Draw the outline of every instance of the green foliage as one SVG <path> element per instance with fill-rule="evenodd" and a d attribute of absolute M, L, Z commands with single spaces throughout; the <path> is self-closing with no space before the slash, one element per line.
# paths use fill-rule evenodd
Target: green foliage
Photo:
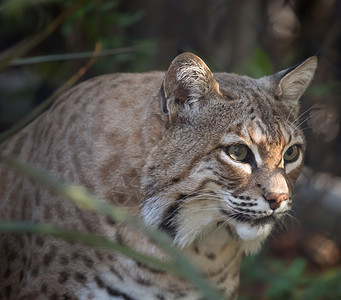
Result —
<path fill-rule="evenodd" d="M 66 78 L 70 78 L 85 60 L 92 57 L 91 51 L 99 41 L 102 45 L 102 49 L 94 66 L 90 71 L 88 77 L 92 77 L 101 74 L 125 71 L 138 72 L 148 69 L 148 58 L 154 54 L 157 48 L 156 40 L 136 38 L 129 33 L 130 26 L 139 22 L 144 15 L 142 10 L 133 11 L 128 13 L 122 10 L 122 0 L 34 0 L 30 1 L 14 0 L 6 0 L 2 6 L 0 12 L 5 22 L 0 29 L 2 40 L 8 43 L 7 50 L 0 53 L 0 70 L 8 70 L 10 66 L 19 66 L 19 68 L 9 70 L 13 77 L 0 74 L 3 85 L 2 93 L 3 97 L 0 101 L 0 105 L 3 111 L 14 111 L 13 104 L 18 103 L 14 113 L 0 114 L 0 130 L 14 124 L 26 115 L 33 108 L 33 104 L 39 103 L 56 89 L 62 85 Z M 9 82 L 12 77 L 22 84 L 16 87 L 15 93 L 11 92 Z M 35 78 L 33 82 L 28 78 Z M 31 90 L 26 90 L 28 85 Z M 21 98 L 16 97 L 20 94 Z"/>
<path fill-rule="evenodd" d="M 315 84 L 310 86 L 307 90 L 306 94 L 309 95 L 319 98 L 329 96 L 327 95 L 331 95 L 331 93 L 339 94 L 341 91 L 341 83 L 339 82 L 327 82 L 329 83 Z"/>
<path fill-rule="evenodd" d="M 332 300 L 341 299 L 341 290 L 340 286 L 341 278 L 341 269 L 330 269 L 323 272 L 314 273 L 307 270 L 307 261 L 303 258 L 297 258 L 288 264 L 286 264 L 281 260 L 271 257 L 269 253 L 265 252 L 257 256 L 244 258 L 242 265 L 241 284 L 243 291 L 240 300 L 268 299 L 281 300 L 316 300 L 323 299 Z M 258 285 L 257 294 L 255 294 L 252 287 Z"/>
<path fill-rule="evenodd" d="M 267 290 L 265 295 L 270 298 L 275 299 L 287 299 L 293 297 L 293 291 L 295 290 L 295 286 L 299 286 L 304 282 L 304 278 L 302 276 L 305 269 L 306 265 L 305 261 L 299 258 L 295 260 L 286 268 L 281 264 L 277 264 L 273 269 L 275 276 L 271 276 L 268 281 L 269 285 L 269 289 Z"/>
<path fill-rule="evenodd" d="M 44 30 L 32 37 L 20 42 L 9 49 L 0 54 L 0 71 L 6 68 L 10 63 L 13 60 L 24 55 L 39 44 L 54 31 L 56 30 L 69 14 L 71 14 L 75 11 L 75 7 L 71 7 L 71 8 L 60 15 L 52 22 L 44 28 Z"/>
<path fill-rule="evenodd" d="M 260 47 L 256 47 L 254 51 L 254 55 L 253 55 L 247 64 L 245 69 L 247 74 L 252 77 L 259 78 L 273 73 L 273 66 L 269 56 L 265 51 L 264 49 Z"/>
<path fill-rule="evenodd" d="M 53 37 L 54 44 L 43 44 L 41 48 L 46 50 L 53 54 L 61 50 L 70 48 L 70 52 L 74 52 L 74 49 L 92 49 L 97 42 L 101 41 L 104 49 L 122 48 L 127 46 L 132 47 L 137 47 L 140 55 L 136 55 L 129 53 L 119 56 L 111 58 L 109 65 L 107 61 L 99 61 L 97 68 L 101 69 L 101 73 L 120 71 L 121 65 L 126 68 L 131 67 L 132 71 L 142 71 L 136 69 L 135 65 L 140 66 L 144 66 L 140 62 L 153 53 L 150 49 L 155 47 L 155 40 L 142 40 L 130 35 L 127 31 L 131 25 L 135 24 L 143 18 L 144 14 L 142 10 L 129 13 L 123 12 L 120 8 L 122 1 L 118 0 L 70 0 L 66 1 L 58 0 L 36 0 L 32 1 L 12 0 L 7 0 L 2 7 L 2 11 L 8 22 L 12 26 L 4 26 L 0 29 L 0 33 L 10 37 L 20 34 L 28 35 L 27 28 L 37 28 L 35 14 L 39 13 L 39 17 L 42 21 L 38 23 L 40 27 L 45 25 L 44 32 L 49 25 L 47 25 L 53 17 L 54 18 L 57 12 L 69 11 L 73 6 L 78 8 L 66 18 L 58 31 Z M 21 56 L 27 53 L 33 46 L 28 48 L 18 47 L 26 50 Z M 148 51 L 142 48 L 148 46 Z"/>
<path fill-rule="evenodd" d="M 315 300 L 319 299 L 334 300 L 341 298 L 341 288 L 340 284 L 341 280 L 341 270 L 338 268 L 334 269 L 328 270 L 317 276 L 317 275 L 312 278 L 308 288 L 302 292 L 301 299 L 304 300 Z"/>
<path fill-rule="evenodd" d="M 8 17 L 18 18 L 21 17 L 24 10 L 33 5 L 39 5 L 56 2 L 61 1 L 59 0 L 29 0 L 31 1 L 23 0 L 5 0 L 3 5 L 2 8 L 4 12 L 4 14 Z"/>

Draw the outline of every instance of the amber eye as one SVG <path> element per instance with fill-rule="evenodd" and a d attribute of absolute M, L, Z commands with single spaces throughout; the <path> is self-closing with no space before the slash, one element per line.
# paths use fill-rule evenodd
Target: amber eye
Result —
<path fill-rule="evenodd" d="M 290 147 L 289 147 L 285 153 L 283 157 L 285 162 L 289 163 L 297 160 L 299 156 L 299 149 L 298 145 L 294 145 Z"/>
<path fill-rule="evenodd" d="M 228 155 L 234 160 L 237 161 L 244 161 L 248 154 L 248 147 L 242 144 L 236 144 L 228 147 L 227 150 Z"/>

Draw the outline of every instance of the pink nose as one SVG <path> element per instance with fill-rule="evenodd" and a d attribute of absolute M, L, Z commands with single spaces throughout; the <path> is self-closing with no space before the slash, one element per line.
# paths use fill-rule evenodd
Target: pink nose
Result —
<path fill-rule="evenodd" d="M 289 196 L 288 193 L 268 193 L 265 198 L 269 203 L 271 209 L 274 210 L 275 210 L 280 207 L 281 203 L 284 201 L 288 200 Z"/>

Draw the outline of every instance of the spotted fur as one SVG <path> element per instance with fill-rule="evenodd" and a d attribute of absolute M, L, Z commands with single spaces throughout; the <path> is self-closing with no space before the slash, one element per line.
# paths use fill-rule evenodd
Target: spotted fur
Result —
<path fill-rule="evenodd" d="M 143 217 L 147 224 L 160 228 L 174 240 L 174 245 L 182 249 L 222 293 L 236 298 L 238 288 L 240 263 L 243 253 L 256 253 L 276 222 L 283 218 L 291 207 L 293 185 L 301 170 L 305 145 L 304 137 L 298 126 L 298 101 L 313 77 L 317 62 L 314 56 L 296 67 L 259 79 L 224 73 L 213 74 L 200 58 L 190 53 L 183 53 L 174 60 L 166 73 L 156 72 L 141 74 L 117 74 L 98 77 L 81 84 L 67 92 L 43 115 L 1 146 L 2 153 L 34 163 L 66 181 L 86 186 L 90 191 L 106 198 L 108 202 L 122 205 Z M 0 234 L 0 299 L 201 299 L 200 294 L 186 281 L 117 254 L 52 238 L 30 235 Z M 0 170 L 0 219 L 19 220 L 49 223 L 104 236 L 159 258 L 164 256 L 145 236 L 101 216 L 81 209 L 1 165 Z M 244 145 L 248 147 L 247 161 L 236 161 L 229 153 L 230 145 Z M 295 161 L 286 163 L 283 158 L 292 145 L 298 145 L 299 156 Z"/>

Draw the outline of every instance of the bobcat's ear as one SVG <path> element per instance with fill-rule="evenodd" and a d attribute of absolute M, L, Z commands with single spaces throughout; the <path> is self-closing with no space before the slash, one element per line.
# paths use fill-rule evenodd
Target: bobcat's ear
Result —
<path fill-rule="evenodd" d="M 162 104 L 162 108 L 163 112 L 172 118 L 178 114 L 179 110 L 183 107 L 188 106 L 188 107 L 198 102 L 204 98 L 209 98 L 214 96 L 221 95 L 219 86 L 212 73 L 205 63 L 197 56 L 191 53 L 186 52 L 179 55 L 173 60 L 166 74 L 161 91 L 163 95 Z"/>
<path fill-rule="evenodd" d="M 280 80 L 278 85 L 279 91 L 279 96 L 285 103 L 291 107 L 298 107 L 298 101 L 312 80 L 316 69 L 318 60 L 317 56 L 312 56 L 306 60 L 302 63 L 296 66 L 283 71 L 276 74 L 276 75 Z"/>

